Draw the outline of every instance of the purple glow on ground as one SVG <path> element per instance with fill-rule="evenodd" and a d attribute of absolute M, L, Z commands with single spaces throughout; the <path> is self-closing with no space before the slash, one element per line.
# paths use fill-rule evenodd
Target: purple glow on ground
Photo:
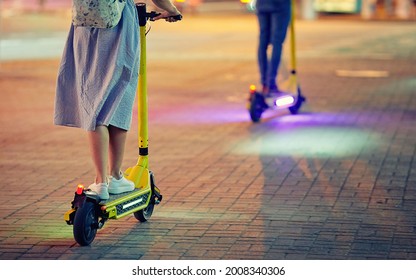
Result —
<path fill-rule="evenodd" d="M 184 106 L 171 108 L 167 107 L 159 108 L 150 112 L 149 119 L 151 121 L 178 124 L 196 124 L 233 123 L 250 122 L 250 117 L 248 111 L 243 104 L 235 104 L 226 103 L 222 104 L 217 104 L 215 107 L 211 106 L 191 104 Z"/>
<path fill-rule="evenodd" d="M 337 112 L 307 113 L 296 115 L 284 114 L 280 115 L 267 113 L 268 118 L 264 117 L 260 126 L 263 132 L 261 136 L 254 139 L 248 138 L 241 138 L 230 144 L 230 147 L 235 147 L 233 151 L 237 154 L 270 155 L 282 155 L 317 158 L 322 157 L 329 158 L 355 156 L 364 152 L 374 152 L 379 147 L 385 145 L 383 138 L 380 134 L 369 128 L 369 124 L 375 121 L 372 117 L 366 114 L 361 114 L 353 112 L 345 113 Z M 259 128 L 259 126 L 252 125 L 253 128 Z"/>

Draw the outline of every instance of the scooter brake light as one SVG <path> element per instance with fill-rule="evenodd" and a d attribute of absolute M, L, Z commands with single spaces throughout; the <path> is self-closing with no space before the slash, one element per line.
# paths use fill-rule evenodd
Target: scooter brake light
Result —
<path fill-rule="evenodd" d="M 250 93 L 255 93 L 256 91 L 256 86 L 252 84 L 251 86 L 250 84 L 249 91 L 250 89 Z"/>
<path fill-rule="evenodd" d="M 275 105 L 278 107 L 287 107 L 291 105 L 295 102 L 295 98 L 292 96 L 282 96 L 284 97 L 277 98 L 275 101 Z"/>
<path fill-rule="evenodd" d="M 79 184 L 77 187 L 76 193 L 79 195 L 81 195 L 83 193 L 84 187 L 82 184 Z"/>

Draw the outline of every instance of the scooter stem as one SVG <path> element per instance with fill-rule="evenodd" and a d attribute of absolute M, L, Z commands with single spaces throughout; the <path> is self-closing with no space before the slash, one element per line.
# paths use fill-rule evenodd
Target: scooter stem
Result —
<path fill-rule="evenodd" d="M 139 82 L 137 95 L 138 97 L 137 106 L 139 119 L 138 122 L 138 137 L 139 155 L 146 157 L 148 156 L 148 108 L 147 91 L 146 56 L 146 5 L 143 3 L 137 3 L 136 6 L 138 13 L 139 19 L 140 41 L 140 59 L 139 78 Z"/>
<path fill-rule="evenodd" d="M 291 12 L 290 29 L 290 33 L 291 61 L 291 74 L 294 75 L 296 74 L 296 58 L 295 51 L 296 53 L 295 27 L 296 11 L 295 13 L 296 7 L 296 0 L 292 0 L 291 7 Z"/>

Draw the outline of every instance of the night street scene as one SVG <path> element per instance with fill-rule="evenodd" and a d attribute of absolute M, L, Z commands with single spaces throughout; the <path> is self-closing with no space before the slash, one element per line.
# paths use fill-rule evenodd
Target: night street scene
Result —
<path fill-rule="evenodd" d="M 146 41 L 147 97 L 135 98 L 130 129 L 127 133 L 122 169 L 127 180 L 142 172 L 138 182 L 142 185 L 130 194 L 112 195 L 106 203 L 86 188 L 94 181 L 95 171 L 86 130 L 54 125 L 58 71 L 71 23 L 71 0 L 2 0 L 0 4 L 0 168 L 2 193 L 0 197 L 0 270 L 17 269 L 14 261 L 125 260 L 129 265 L 121 274 L 145 273 L 139 268 L 151 263 L 165 267 L 168 263 L 188 265 L 193 261 L 231 261 L 230 266 L 242 267 L 253 261 L 256 267 L 275 266 L 274 270 L 250 273 L 236 268 L 227 272 L 234 276 L 250 275 L 256 279 L 280 276 L 289 279 L 312 260 L 330 267 L 332 261 L 360 261 L 359 266 L 377 260 L 369 277 L 380 278 L 381 269 L 392 264 L 410 272 L 409 265 L 414 267 L 416 258 L 416 26 L 416 2 L 411 0 L 355 0 L 347 1 L 293 0 L 294 21 L 289 25 L 283 46 L 278 74 L 279 93 L 266 92 L 258 65 L 259 25 L 254 2 L 241 0 L 173 0 L 183 17 L 175 22 L 149 20 L 144 28 Z M 141 135 L 145 120 L 138 110 L 144 102 L 148 106 L 148 146 L 143 147 Z M 144 154 L 146 167 L 131 168 Z M 227 271 L 214 262 L 218 278 Z M 160 11 L 148 0 L 146 9 Z M 297 269 L 292 261 L 303 261 Z"/>

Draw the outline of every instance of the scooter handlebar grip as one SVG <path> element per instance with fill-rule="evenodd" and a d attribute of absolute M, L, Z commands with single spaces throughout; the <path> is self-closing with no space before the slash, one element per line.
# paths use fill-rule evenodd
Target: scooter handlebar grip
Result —
<path fill-rule="evenodd" d="M 172 18 L 179 21 L 182 20 L 183 16 L 181 14 L 177 14 L 179 15 L 172 16 Z"/>
<path fill-rule="evenodd" d="M 150 20 L 153 21 L 155 20 L 153 19 L 161 14 L 153 11 L 149 14 L 148 15 Z M 178 21 L 182 19 L 183 16 L 180 14 L 177 15 L 168 17 L 171 18 L 172 18 Z"/>

